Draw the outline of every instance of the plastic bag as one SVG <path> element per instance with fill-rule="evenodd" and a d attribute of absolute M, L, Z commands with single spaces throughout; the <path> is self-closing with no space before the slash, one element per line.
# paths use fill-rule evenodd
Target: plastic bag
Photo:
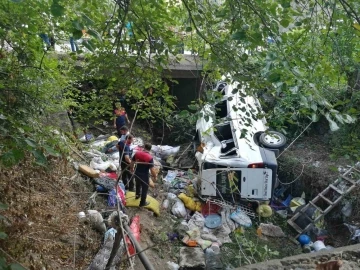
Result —
<path fill-rule="evenodd" d="M 98 169 L 102 171 L 104 171 L 110 167 L 112 162 L 107 161 L 105 162 L 98 158 L 94 157 L 90 163 L 90 167 L 94 169 Z"/>
<path fill-rule="evenodd" d="M 169 170 L 165 178 L 163 179 L 167 182 L 172 182 L 176 177 L 178 172 L 176 170 L 174 171 Z"/>
<path fill-rule="evenodd" d="M 232 213 L 231 212 L 230 218 L 234 221 L 240 225 L 244 227 L 251 227 L 252 225 L 251 219 L 242 211 L 240 210 L 242 209 L 237 209 L 237 211 Z"/>
<path fill-rule="evenodd" d="M 170 270 L 179 270 L 180 266 L 177 264 L 173 262 L 168 261 L 167 264 L 167 268 Z"/>
<path fill-rule="evenodd" d="M 107 231 L 106 232 L 104 238 L 104 244 L 109 238 L 113 240 L 115 239 L 115 235 L 117 232 L 117 230 L 113 228 L 111 228 Z"/>
<path fill-rule="evenodd" d="M 104 140 L 98 140 L 100 141 L 95 141 L 90 144 L 90 147 L 93 148 L 101 148 L 105 146 L 108 142 Z"/>
<path fill-rule="evenodd" d="M 264 205 L 260 205 L 257 209 L 257 213 L 262 217 L 266 217 L 264 218 L 272 216 L 273 212 L 271 207 L 268 205 L 262 204 Z"/>
<path fill-rule="evenodd" d="M 179 151 L 180 150 L 180 146 L 174 147 L 166 145 L 153 145 L 151 149 L 151 151 L 155 153 L 155 155 L 160 157 L 160 158 L 165 160 L 168 156 L 173 155 L 175 156 Z"/>
<path fill-rule="evenodd" d="M 117 204 L 116 192 L 114 188 L 113 190 L 110 191 L 108 196 L 107 205 L 111 207 L 115 207 Z"/>
<path fill-rule="evenodd" d="M 223 263 L 222 265 L 220 254 L 215 254 L 213 250 L 211 248 L 207 248 L 205 253 L 206 265 L 206 270 L 210 270 L 223 269 Z"/>
<path fill-rule="evenodd" d="M 202 239 L 207 240 L 214 242 L 217 242 L 218 240 L 216 236 L 212 234 L 208 233 L 202 233 L 201 236 Z"/>
<path fill-rule="evenodd" d="M 196 228 L 191 229 L 185 233 L 187 233 L 187 234 L 190 238 L 191 239 L 195 239 L 193 240 L 200 238 L 200 231 L 198 227 L 194 227 Z"/>
<path fill-rule="evenodd" d="M 172 213 L 176 216 L 180 218 L 184 218 L 186 215 L 187 214 L 186 209 L 182 201 L 178 200 L 180 201 L 176 201 L 172 208 Z"/>
<path fill-rule="evenodd" d="M 195 212 L 189 221 L 188 224 L 189 229 L 199 228 L 201 229 L 203 228 L 205 223 L 205 219 L 201 213 L 197 212 Z"/>
<path fill-rule="evenodd" d="M 97 230 L 103 233 L 105 233 L 106 229 L 102 215 L 96 210 L 87 210 L 88 218 L 92 226 Z"/>
<path fill-rule="evenodd" d="M 170 201 L 174 201 L 178 198 L 177 197 L 176 195 L 172 193 L 168 193 L 167 197 Z"/>
<path fill-rule="evenodd" d="M 200 212 L 202 208 L 202 206 L 201 202 L 195 202 L 192 198 L 187 196 L 183 193 L 182 193 L 177 196 L 184 202 L 184 203 L 186 207 L 192 211 L 196 211 Z M 200 213 L 199 214 L 202 216 Z"/>
<path fill-rule="evenodd" d="M 204 250 L 208 248 L 212 245 L 212 242 L 207 240 L 204 240 L 200 238 L 198 238 L 197 241 L 201 248 Z"/>
<path fill-rule="evenodd" d="M 169 206 L 169 200 L 167 199 L 166 198 L 163 202 L 162 207 L 163 209 L 167 209 Z"/>

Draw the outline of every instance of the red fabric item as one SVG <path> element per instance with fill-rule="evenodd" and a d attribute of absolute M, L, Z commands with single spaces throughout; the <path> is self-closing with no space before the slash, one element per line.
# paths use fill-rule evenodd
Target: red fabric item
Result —
<path fill-rule="evenodd" d="M 111 178 L 115 180 L 117 180 L 117 176 L 118 177 L 116 173 L 117 172 L 108 172 L 110 173 L 106 172 L 100 172 L 100 177 L 107 177 Z"/>
<path fill-rule="evenodd" d="M 132 233 L 135 238 L 139 243 L 140 240 L 140 234 L 141 230 L 140 223 L 140 217 L 141 216 L 137 215 L 133 217 L 130 227 Z M 126 235 L 126 241 L 129 252 L 130 255 L 134 255 L 136 252 L 135 248 L 129 238 Z"/>
<path fill-rule="evenodd" d="M 121 201 L 124 207 L 125 205 L 126 207 L 126 198 L 125 193 L 123 189 L 120 189 L 122 188 L 118 186 L 117 189 L 117 193 L 118 199 L 119 197 Z"/>

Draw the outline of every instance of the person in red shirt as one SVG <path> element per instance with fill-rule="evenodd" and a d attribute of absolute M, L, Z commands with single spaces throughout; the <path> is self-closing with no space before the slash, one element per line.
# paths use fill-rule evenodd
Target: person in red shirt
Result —
<path fill-rule="evenodd" d="M 134 171 L 134 165 L 136 164 L 135 172 L 134 173 L 136 184 L 136 199 L 142 198 L 140 200 L 139 208 L 150 204 L 146 201 L 149 184 L 149 169 L 154 182 L 156 179 L 156 172 L 154 168 L 154 163 L 152 155 L 150 153 L 151 148 L 152 144 L 146 143 L 143 151 L 138 151 L 133 155 L 132 160 L 130 167 L 131 167 L 131 171 Z"/>

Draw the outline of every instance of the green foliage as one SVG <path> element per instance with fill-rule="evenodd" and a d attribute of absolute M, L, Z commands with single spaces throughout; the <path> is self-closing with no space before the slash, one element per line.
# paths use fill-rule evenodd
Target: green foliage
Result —
<path fill-rule="evenodd" d="M 223 260 L 226 264 L 230 264 L 235 267 L 267 261 L 271 259 L 278 258 L 279 252 L 271 248 L 263 241 L 259 240 L 256 235 L 250 237 L 250 234 L 254 233 L 254 230 L 250 230 L 252 231 L 243 233 L 237 232 L 232 235 L 234 242 L 231 244 L 224 244 L 222 250 L 224 251 L 223 256 Z"/>
<path fill-rule="evenodd" d="M 171 131 L 171 139 L 170 143 L 172 141 L 177 144 L 181 143 L 185 143 L 190 141 L 193 139 L 192 137 L 195 132 L 194 131 L 197 118 L 196 119 L 196 114 L 191 113 L 186 110 L 184 110 L 179 112 L 175 112 L 166 119 L 167 124 L 168 122 L 168 127 Z"/>
<path fill-rule="evenodd" d="M 10 265 L 6 263 L 5 259 L 0 257 L 0 269 L 5 270 L 24 270 L 26 269 L 19 264 L 17 263 L 10 264 Z"/>
<path fill-rule="evenodd" d="M 260 96 L 265 93 L 274 101 L 266 109 L 267 119 L 274 128 L 296 134 L 311 121 L 317 121 L 321 115 L 327 119 L 333 131 L 356 120 L 359 102 L 356 98 L 358 91 L 356 74 L 359 69 L 360 35 L 356 0 L 349 0 L 345 8 L 342 2 L 330 2 L 306 1 L 302 4 L 288 1 L 242 1 L 226 0 L 221 5 L 208 1 L 187 0 L 177 1 L 136 0 L 132 1 L 73 1 L 47 0 L 33 2 L 0 0 L 0 90 L 6 94 L 0 96 L 0 162 L 9 166 L 18 162 L 30 152 L 37 164 L 46 165 L 46 155 L 58 155 L 63 150 L 59 136 L 53 135 L 43 123 L 50 124 L 49 118 L 54 113 L 72 106 L 76 108 L 78 119 L 86 124 L 95 119 L 112 117 L 111 104 L 122 95 L 126 96 L 127 103 L 138 112 L 137 117 L 151 122 L 174 121 L 171 117 L 175 108 L 174 99 L 165 80 L 172 80 L 166 71 L 170 64 L 182 58 L 177 53 L 181 45 L 199 56 L 204 66 L 204 74 L 210 80 L 218 79 L 224 74 L 240 83 L 246 93 Z M 76 40 L 78 50 L 62 57 L 57 55 L 51 45 L 45 43 L 45 34 L 58 45 L 72 37 Z M 205 101 L 200 99 L 188 107 L 192 112 L 204 106 Z M 191 125 L 194 121 L 184 119 L 183 125 Z M 216 97 L 207 96 L 206 101 L 215 102 Z M 244 110 L 240 103 L 235 109 Z"/>
<path fill-rule="evenodd" d="M 356 114 L 344 108 L 336 105 L 338 101 L 343 102 L 355 99 L 356 92 L 354 88 L 355 83 L 353 74 L 358 68 L 359 35 L 358 22 L 354 25 L 354 18 L 358 18 L 356 7 L 350 10 L 339 3 L 311 1 L 295 3 L 270 1 L 254 2 L 247 1 L 243 2 L 229 0 L 217 6 L 214 13 L 214 5 L 206 2 L 190 1 L 183 1 L 194 28 L 199 32 L 196 38 L 203 41 L 205 50 L 199 52 L 204 58 L 208 59 L 207 66 L 209 70 L 216 70 L 222 74 L 228 74 L 241 83 L 248 93 L 257 94 L 261 99 L 264 92 L 273 100 L 271 106 L 267 106 L 267 117 L 271 126 L 279 130 L 290 130 L 293 134 L 298 133 L 311 121 L 316 122 L 321 115 L 326 117 L 332 130 L 337 131 L 339 124 L 349 124 L 355 122 Z M 349 6 L 353 7 L 357 5 L 356 1 L 348 1 Z M 344 91 L 348 93 L 346 99 L 341 95 Z M 195 10 L 201 9 L 201 15 Z M 270 38 L 272 42 L 266 42 Z"/>
<path fill-rule="evenodd" d="M 335 159 L 339 157 L 343 157 L 352 161 L 360 161 L 360 131 L 357 125 L 353 125 L 345 126 L 341 126 L 339 131 L 332 135 L 330 141 L 330 145 L 332 152 L 331 158 Z"/>

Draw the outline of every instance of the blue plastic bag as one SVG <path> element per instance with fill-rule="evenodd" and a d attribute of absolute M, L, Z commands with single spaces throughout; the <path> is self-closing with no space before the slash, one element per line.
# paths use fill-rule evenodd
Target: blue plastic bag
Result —
<path fill-rule="evenodd" d="M 115 189 L 114 189 L 110 191 L 108 196 L 108 200 L 107 202 L 108 206 L 113 207 L 115 207 L 117 204 L 117 195 Z"/>

